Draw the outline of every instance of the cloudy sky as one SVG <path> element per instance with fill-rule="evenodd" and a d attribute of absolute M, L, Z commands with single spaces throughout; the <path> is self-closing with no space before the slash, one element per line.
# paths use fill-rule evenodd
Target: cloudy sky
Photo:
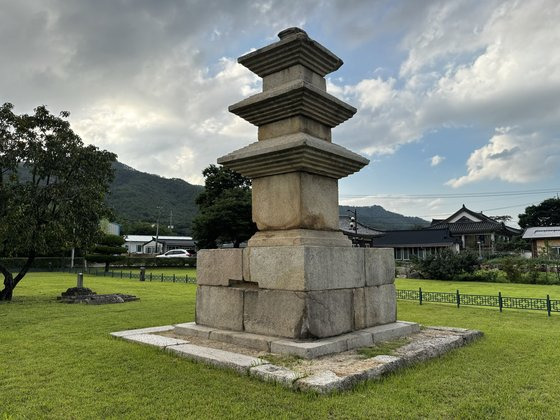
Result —
<path fill-rule="evenodd" d="M 342 68 L 328 76 L 328 91 L 358 108 L 354 118 L 333 130 L 333 141 L 369 157 L 371 164 L 357 174 L 340 181 L 340 202 L 353 205 L 379 204 L 391 210 L 428 219 L 447 216 L 463 205 L 490 215 L 510 214 L 514 217 L 527 206 L 560 193 L 560 4 L 557 0 L 491 1 L 379 1 L 342 0 L 336 1 L 88 0 L 0 0 L 0 102 L 13 102 L 17 113 L 29 112 L 37 105 L 46 104 L 52 112 L 70 110 L 72 125 L 85 141 L 117 153 L 120 161 L 142 171 L 202 184 L 201 170 L 222 155 L 256 141 L 256 128 L 227 112 L 227 106 L 261 90 L 260 80 L 236 62 L 238 56 L 277 40 L 276 34 L 286 27 L 299 26 L 345 61 Z"/>

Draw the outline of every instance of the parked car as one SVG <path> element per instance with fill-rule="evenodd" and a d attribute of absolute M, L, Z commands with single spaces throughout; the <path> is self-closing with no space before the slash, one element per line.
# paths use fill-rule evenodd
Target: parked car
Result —
<path fill-rule="evenodd" d="M 174 249 L 160 255 L 155 256 L 158 258 L 184 258 L 193 257 L 196 255 L 190 251 L 183 249 Z"/>

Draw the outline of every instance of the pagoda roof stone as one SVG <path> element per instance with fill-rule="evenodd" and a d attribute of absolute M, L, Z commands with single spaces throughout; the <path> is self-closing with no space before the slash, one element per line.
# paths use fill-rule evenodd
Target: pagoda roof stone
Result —
<path fill-rule="evenodd" d="M 317 42 L 309 38 L 306 32 L 298 28 L 288 28 L 278 34 L 280 41 L 251 52 L 239 58 L 238 62 L 259 76 L 263 77 L 283 70 L 294 65 L 301 64 L 318 74 L 324 76 L 338 69 L 343 64 L 342 60 L 326 48 Z"/>
<path fill-rule="evenodd" d="M 352 106 L 331 95 L 310 83 L 303 80 L 296 80 L 263 92 L 259 93 L 230 106 L 228 110 L 255 125 L 259 126 L 298 115 L 302 115 L 332 128 L 352 117 L 358 111 Z"/>
<path fill-rule="evenodd" d="M 253 143 L 245 147 L 230 153 L 218 159 L 218 163 L 252 179 L 260 177 L 300 171 L 326 176 L 332 178 L 339 179 L 358 171 L 369 163 L 369 160 L 339 145 L 302 133 L 299 133 Z"/>

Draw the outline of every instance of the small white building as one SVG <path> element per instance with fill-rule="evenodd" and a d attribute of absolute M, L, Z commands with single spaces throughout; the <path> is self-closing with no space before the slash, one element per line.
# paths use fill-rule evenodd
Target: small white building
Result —
<path fill-rule="evenodd" d="M 157 251 L 156 248 L 156 237 L 152 235 L 124 235 L 125 242 L 124 247 L 127 248 L 129 254 L 158 254 L 166 252 L 173 249 L 184 249 L 195 252 L 195 243 L 192 237 L 182 236 L 159 236 L 158 239 Z"/>

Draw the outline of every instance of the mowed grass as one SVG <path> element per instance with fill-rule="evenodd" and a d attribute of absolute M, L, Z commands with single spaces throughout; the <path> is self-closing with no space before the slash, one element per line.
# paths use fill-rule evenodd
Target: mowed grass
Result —
<path fill-rule="evenodd" d="M 432 361 L 403 370 L 380 381 L 362 384 L 353 391 L 327 396 L 294 392 L 274 385 L 179 358 L 156 349 L 112 338 L 107 334 L 112 331 L 190 321 L 194 319 L 195 285 L 180 283 L 144 283 L 134 280 L 86 276 L 85 285 L 100 293 L 116 292 L 136 294 L 141 301 L 117 305 L 88 306 L 55 303 L 56 295 L 75 284 L 75 275 L 53 273 L 43 274 L 33 273 L 23 280 L 12 303 L 0 305 L 0 417 L 29 418 L 369 418 L 559 418 L 560 372 L 560 316 L 528 311 L 509 311 L 501 313 L 496 309 L 465 307 L 458 309 L 452 305 L 426 304 L 398 301 L 399 319 L 419 322 L 425 325 L 443 325 L 479 329 L 486 333 L 483 339 Z M 435 291 L 444 290 L 445 282 L 438 282 Z M 525 289 L 527 285 L 511 285 Z M 533 295 L 529 291 L 519 295 Z"/>

